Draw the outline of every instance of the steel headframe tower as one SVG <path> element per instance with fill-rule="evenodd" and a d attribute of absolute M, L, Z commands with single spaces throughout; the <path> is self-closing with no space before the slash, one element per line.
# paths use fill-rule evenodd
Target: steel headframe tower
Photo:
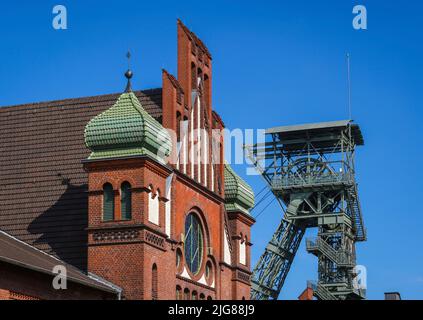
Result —
<path fill-rule="evenodd" d="M 315 298 L 326 300 L 349 299 L 365 299 L 365 293 L 357 283 L 355 243 L 366 240 L 366 236 L 355 178 L 354 159 L 355 147 L 364 144 L 359 126 L 348 120 L 322 123 L 279 127 L 266 130 L 266 143 L 245 146 L 248 157 L 262 174 L 282 208 L 284 212 L 282 220 L 260 259 L 253 272 L 251 298 L 260 300 L 277 299 L 304 234 L 307 228 L 318 228 L 317 238 L 306 240 L 307 251 L 318 257 L 318 281 L 313 286 Z"/>

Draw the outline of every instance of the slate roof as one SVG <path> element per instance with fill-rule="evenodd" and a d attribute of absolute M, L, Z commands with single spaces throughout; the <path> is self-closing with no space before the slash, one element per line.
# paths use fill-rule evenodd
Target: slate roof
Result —
<path fill-rule="evenodd" d="M 87 235 L 85 229 L 87 225 L 87 176 L 80 161 L 89 157 L 90 151 L 84 146 L 84 128 L 91 119 L 112 106 L 121 94 L 110 94 L 98 96 L 37 103 L 6 107 L 0 107 L 0 229 L 23 241 L 59 258 L 65 262 L 85 270 L 87 255 L 86 241 Z M 147 112 L 160 122 L 162 113 L 162 89 L 153 89 L 134 92 Z"/>
<path fill-rule="evenodd" d="M 121 291 L 118 287 L 110 285 L 104 281 L 97 280 L 93 277 L 91 277 L 72 266 L 27 244 L 0 230 L 0 261 L 1 261 L 38 272 L 53 276 L 58 275 L 53 273 L 53 268 L 58 265 L 61 265 L 66 267 L 67 280 L 73 282 L 104 291 L 112 292 L 117 294 Z"/>

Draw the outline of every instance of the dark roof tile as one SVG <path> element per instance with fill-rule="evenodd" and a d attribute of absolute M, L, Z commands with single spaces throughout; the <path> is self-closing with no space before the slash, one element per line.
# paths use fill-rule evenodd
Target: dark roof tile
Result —
<path fill-rule="evenodd" d="M 115 103 L 120 94 L 109 94 L 98 96 L 70 99 L 5 107 L 0 108 L 0 229 L 60 259 L 81 269 L 86 270 L 87 249 L 86 245 L 87 237 L 86 233 L 88 204 L 87 195 L 87 175 L 83 168 L 81 161 L 89 156 L 89 152 L 84 143 L 84 128 L 91 118 L 109 108 Z M 162 89 L 134 91 L 145 109 L 155 118 L 160 121 L 162 113 Z"/>

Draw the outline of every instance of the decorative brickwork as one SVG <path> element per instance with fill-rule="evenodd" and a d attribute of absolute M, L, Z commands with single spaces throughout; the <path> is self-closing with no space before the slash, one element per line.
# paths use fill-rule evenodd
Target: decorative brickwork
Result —
<path fill-rule="evenodd" d="M 239 270 L 237 270 L 236 273 L 236 280 L 238 280 L 242 281 L 246 284 L 249 285 L 250 281 L 250 274 Z"/>
<path fill-rule="evenodd" d="M 102 231 L 94 232 L 92 237 L 94 242 L 110 242 L 117 241 L 115 242 L 122 241 L 135 240 L 139 238 L 139 231 L 137 230 L 125 230 L 123 231 Z"/>
<path fill-rule="evenodd" d="M 9 300 L 40 300 L 40 299 L 35 297 L 19 293 L 11 291 L 9 296 Z"/>
<path fill-rule="evenodd" d="M 249 186 L 231 171 L 224 170 L 224 136 L 212 140 L 211 129 L 224 129 L 223 121 L 212 109 L 212 57 L 204 43 L 178 20 L 177 25 L 178 47 L 177 78 L 163 70 L 162 76 L 163 88 L 144 92 L 126 92 L 122 94 L 32 105 L 9 108 L 4 119 L 24 119 L 32 124 L 28 131 L 24 123 L 15 128 L 21 132 L 29 132 L 20 139 L 24 141 L 36 134 L 38 146 L 24 155 L 12 153 L 14 162 L 24 161 L 31 175 L 19 178 L 23 181 L 16 190 L 7 189 L 6 209 L 3 224 L 9 226 L 10 217 L 20 213 L 27 221 L 17 227 L 10 224 L 11 231 L 15 230 L 32 244 L 41 239 L 40 248 L 89 273 L 81 275 L 85 282 L 70 282 L 68 290 L 54 290 L 51 284 L 51 274 L 39 273 L 0 262 L 0 299 L 114 299 L 119 296 L 123 299 L 183 299 L 192 300 L 249 298 L 250 256 L 250 228 L 254 221 L 247 212 L 253 203 L 253 195 Z M 202 146 L 201 155 L 191 158 L 191 148 L 197 143 Z M 15 170 L 4 175 L 8 186 L 14 185 Z M 6 137 L 13 130 L 16 122 L 4 123 Z M 16 195 L 22 199 L 22 206 L 13 201 Z M 36 177 L 46 179 L 46 183 L 38 184 Z M 188 217 L 195 217 L 195 223 L 187 223 Z M 8 167 L 13 167 L 14 163 L 1 161 Z M 208 135 L 193 134 L 204 130 Z M 71 130 L 62 130 L 65 123 Z M 191 246 L 194 253 L 185 250 Z M 9 136 L 10 141 L 19 140 Z M 229 191 L 225 195 L 226 183 Z"/>
<path fill-rule="evenodd" d="M 254 196 L 249 186 L 228 167 L 224 175 L 223 161 L 214 164 L 213 172 L 210 164 L 206 165 L 199 163 L 185 165 L 180 161 L 182 149 L 175 148 L 183 141 L 179 133 L 173 139 L 170 161 L 167 165 L 146 154 L 136 154 L 122 158 L 95 158 L 85 162 L 89 182 L 88 269 L 124 289 L 123 296 L 127 299 L 233 299 L 249 298 L 250 227 L 254 221 L 248 214 L 248 209 L 254 204 Z M 211 55 L 203 43 L 178 20 L 178 80 L 163 69 L 163 113 L 162 123 L 165 128 L 180 129 L 180 121 L 186 118 L 188 131 L 200 128 L 207 130 L 223 128 L 223 123 L 218 115 L 212 113 L 211 102 Z M 124 180 L 130 182 L 132 193 L 131 203 L 132 215 L 130 220 L 103 221 L 102 216 L 102 189 L 105 184 L 111 184 L 116 191 Z M 225 177 L 228 181 L 227 204 L 232 204 L 229 218 L 225 206 Z M 114 200 L 116 216 L 120 218 L 119 195 L 117 191 Z M 109 133 L 93 130 L 97 141 L 103 141 L 102 133 L 109 140 Z M 242 238 L 244 251 L 241 263 L 238 258 L 240 253 L 238 242 Z M 190 253 L 188 258 L 184 253 L 187 245 L 194 246 L 192 252 L 197 252 L 194 256 Z M 212 156 L 211 140 L 202 144 L 208 148 L 207 156 Z M 222 146 L 216 159 L 223 159 L 223 140 L 218 142 Z M 131 128 L 137 128 L 135 118 L 131 116 Z M 99 115 L 101 126 L 109 126 Z M 196 223 L 186 223 L 188 217 Z M 93 128 L 94 120 L 88 125 Z M 197 94 L 197 100 L 191 100 Z M 188 263 L 188 259 L 197 259 Z M 122 137 L 128 139 L 126 133 Z M 199 239 L 200 243 L 192 242 Z"/>

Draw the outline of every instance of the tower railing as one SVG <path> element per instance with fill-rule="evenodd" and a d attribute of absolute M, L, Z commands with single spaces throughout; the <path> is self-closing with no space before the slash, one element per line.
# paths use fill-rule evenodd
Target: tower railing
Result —
<path fill-rule="evenodd" d="M 313 293 L 318 299 L 323 300 L 336 300 L 337 298 L 325 287 L 321 284 L 314 281 L 308 281 L 307 283 L 307 287 L 311 288 L 313 291 Z"/>
<path fill-rule="evenodd" d="M 339 266 L 353 266 L 354 262 L 350 254 L 343 250 L 336 250 L 321 238 L 317 237 L 318 238 L 306 238 L 306 247 L 307 251 L 312 252 L 316 252 L 316 251 L 320 252 L 328 258 Z"/>
<path fill-rule="evenodd" d="M 278 175 L 273 178 L 271 184 L 273 189 L 278 190 L 290 187 L 298 186 L 299 187 L 309 186 L 321 184 L 335 184 L 339 183 L 350 184 L 352 183 L 352 174 L 348 173 L 329 173 L 331 174 L 307 175 L 298 175 L 292 174 L 282 175 Z"/>
<path fill-rule="evenodd" d="M 357 185 L 355 184 L 347 191 L 350 199 L 350 205 L 351 215 L 353 219 L 355 230 L 356 228 L 356 240 L 359 241 L 365 241 L 367 238 L 366 229 L 365 229 L 362 215 L 361 210 L 361 205 L 359 200 L 358 193 Z"/>

